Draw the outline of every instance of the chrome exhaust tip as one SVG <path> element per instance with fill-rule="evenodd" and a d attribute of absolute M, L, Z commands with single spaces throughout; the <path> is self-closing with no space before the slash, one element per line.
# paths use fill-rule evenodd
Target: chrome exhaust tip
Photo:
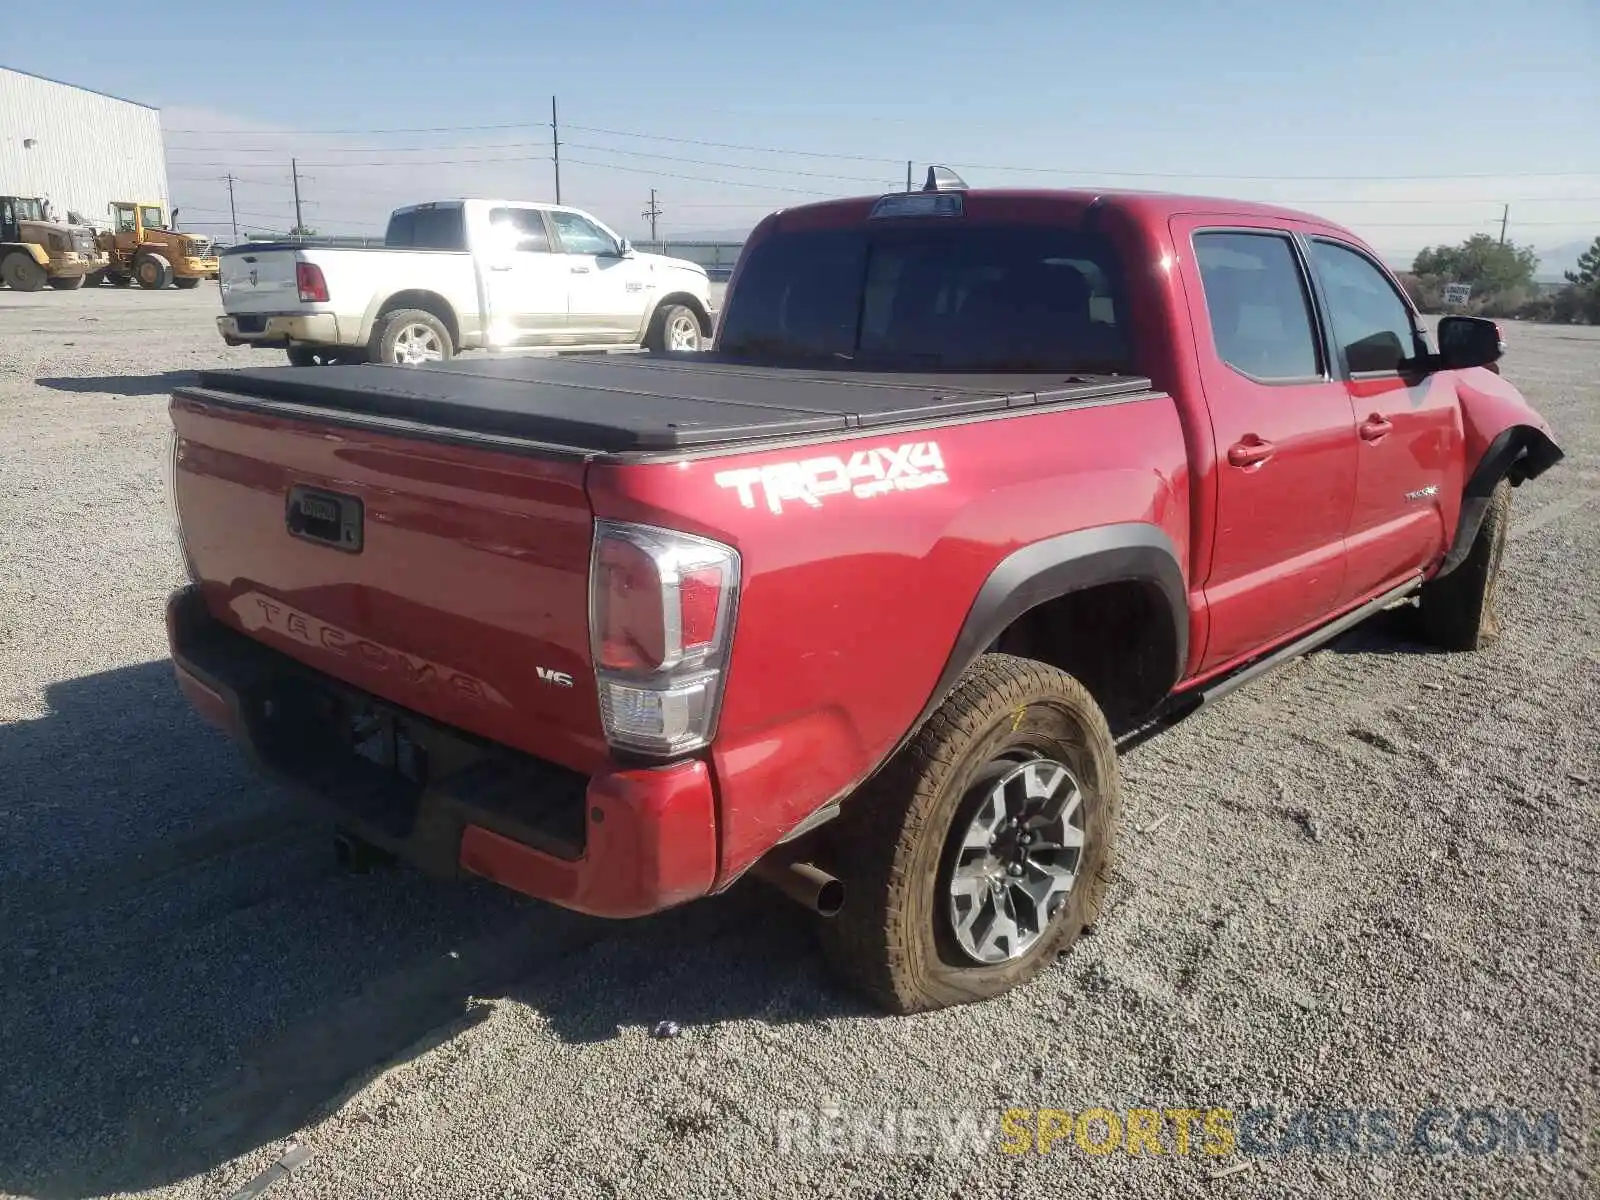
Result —
<path fill-rule="evenodd" d="M 826 918 L 834 917 L 841 911 L 845 898 L 845 889 L 842 881 L 810 862 L 789 861 L 781 859 L 762 859 L 752 869 L 753 874 L 802 906 Z"/>

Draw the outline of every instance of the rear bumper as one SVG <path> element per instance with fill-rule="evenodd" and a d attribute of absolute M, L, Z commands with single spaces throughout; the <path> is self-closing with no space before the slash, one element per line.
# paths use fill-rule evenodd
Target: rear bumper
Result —
<path fill-rule="evenodd" d="M 287 348 L 290 344 L 341 345 L 339 323 L 335 313 L 292 314 L 267 314 L 225 315 L 217 318 L 217 325 L 224 342 L 231 346 L 247 345 L 265 348 Z"/>
<path fill-rule="evenodd" d="M 168 635 L 179 687 L 202 716 L 237 738 L 261 771 L 291 787 L 358 835 L 435 876 L 480 875 L 524 894 L 601 917 L 632 917 L 659 911 L 707 894 L 715 880 L 717 850 L 712 789 L 707 765 L 697 760 L 657 769 L 613 771 L 587 778 L 476 739 L 364 695 L 222 625 L 209 615 L 196 586 L 175 591 L 166 608 Z M 449 764 L 436 775 L 420 773 L 421 782 L 374 765 L 341 740 L 330 713 L 347 714 L 353 704 L 362 713 L 385 712 L 427 761 Z"/>

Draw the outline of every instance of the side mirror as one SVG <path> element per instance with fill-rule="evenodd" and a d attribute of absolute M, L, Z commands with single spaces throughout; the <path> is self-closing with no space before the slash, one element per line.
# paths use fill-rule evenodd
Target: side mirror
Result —
<path fill-rule="evenodd" d="M 629 239 L 624 236 L 619 239 L 617 249 L 617 253 L 618 257 L 625 258 L 632 257 L 634 253 L 634 249 Z"/>
<path fill-rule="evenodd" d="M 1503 356 L 1505 347 L 1498 324 L 1486 318 L 1463 316 L 1445 316 L 1440 319 L 1437 335 L 1439 348 L 1437 360 L 1441 369 L 1459 369 L 1491 366 Z"/>

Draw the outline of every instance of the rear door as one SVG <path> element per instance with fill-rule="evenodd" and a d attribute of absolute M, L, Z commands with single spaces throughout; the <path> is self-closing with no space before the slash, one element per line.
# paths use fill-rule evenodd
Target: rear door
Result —
<path fill-rule="evenodd" d="M 1333 337 L 1335 362 L 1350 395 L 1358 430 L 1355 504 L 1347 536 L 1347 573 L 1342 599 L 1352 602 L 1403 580 L 1443 554 L 1463 486 L 1462 427 L 1453 374 L 1419 374 L 1415 368 L 1415 356 L 1427 350 L 1427 340 L 1401 290 L 1363 249 L 1332 238 L 1316 235 L 1305 240 Z"/>
<path fill-rule="evenodd" d="M 1266 224 L 1209 228 L 1202 218 L 1175 218 L 1175 241 L 1194 250 L 1180 256 L 1201 376 L 1211 417 L 1216 457 L 1216 535 L 1205 587 L 1211 619 L 1203 670 L 1237 659 L 1312 624 L 1332 611 L 1342 594 L 1345 559 L 1344 538 L 1354 500 L 1356 463 L 1355 421 L 1348 392 L 1331 367 L 1320 332 L 1307 267 L 1292 231 Z"/>
<path fill-rule="evenodd" d="M 558 340 L 568 327 L 569 275 L 564 257 L 555 253 L 544 213 L 532 206 L 508 205 L 491 208 L 486 244 L 478 249 L 488 297 L 490 339 L 493 344 L 541 343 Z"/>
<path fill-rule="evenodd" d="M 580 213 L 550 209 L 547 214 L 552 226 L 560 256 L 568 268 L 569 282 L 568 330 L 579 342 L 618 343 L 630 341 L 638 335 L 649 294 L 645 286 L 644 272 L 638 259 L 621 257 L 616 238 Z"/>

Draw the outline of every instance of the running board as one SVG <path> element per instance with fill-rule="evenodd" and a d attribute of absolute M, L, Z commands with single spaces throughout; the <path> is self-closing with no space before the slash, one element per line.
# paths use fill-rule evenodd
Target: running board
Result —
<path fill-rule="evenodd" d="M 1115 739 L 1119 753 L 1130 750 L 1216 699 L 1337 637 L 1378 612 L 1404 600 L 1421 586 L 1423 578 L 1419 575 L 1273 652 L 1204 687 L 1174 695 L 1145 721 Z"/>
<path fill-rule="evenodd" d="M 1329 623 L 1314 630 L 1299 639 L 1221 679 L 1192 693 L 1197 697 L 1196 708 L 1212 701 L 1333 639 L 1371 616 L 1403 600 L 1420 587 L 1423 578 L 1419 575 Z"/>

